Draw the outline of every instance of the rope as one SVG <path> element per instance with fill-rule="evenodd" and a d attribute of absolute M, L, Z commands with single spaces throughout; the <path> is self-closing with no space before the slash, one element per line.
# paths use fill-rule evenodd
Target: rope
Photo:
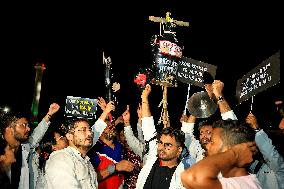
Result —
<path fill-rule="evenodd" d="M 163 121 L 164 128 L 166 127 L 170 127 L 170 123 L 167 107 L 168 103 L 167 102 L 167 86 L 162 86 L 163 94 L 163 98 L 159 105 L 158 106 L 158 107 L 162 107 L 160 106 L 163 105 L 162 108 L 161 115 L 159 119 L 158 124 L 159 124 Z"/>

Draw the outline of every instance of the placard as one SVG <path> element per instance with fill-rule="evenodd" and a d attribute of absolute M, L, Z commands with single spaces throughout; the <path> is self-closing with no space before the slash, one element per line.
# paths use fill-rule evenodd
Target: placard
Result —
<path fill-rule="evenodd" d="M 68 117 L 79 117 L 90 119 L 94 119 L 96 118 L 95 114 L 97 109 L 97 99 L 82 98 L 80 97 L 67 96 L 66 101 L 65 111 L 65 115 Z"/>
<path fill-rule="evenodd" d="M 204 72 L 208 72 L 214 78 L 215 78 L 217 67 L 217 66 L 202 62 L 191 58 L 184 57 L 179 61 L 177 69 L 176 76 L 178 80 L 184 83 L 190 84 L 204 88 L 204 83 L 203 76 Z"/>
<path fill-rule="evenodd" d="M 278 52 L 271 56 L 245 75 L 240 79 L 237 81 L 236 94 L 237 99 L 239 104 L 260 92 L 265 90 L 274 85 L 280 82 L 280 51 L 278 51 Z"/>

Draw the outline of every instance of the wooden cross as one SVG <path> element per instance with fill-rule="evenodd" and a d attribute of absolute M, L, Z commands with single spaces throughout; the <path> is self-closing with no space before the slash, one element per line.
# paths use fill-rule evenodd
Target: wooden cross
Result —
<path fill-rule="evenodd" d="M 166 18 L 157 17 L 153 16 L 149 16 L 149 20 L 154 22 L 158 22 L 163 24 L 164 23 L 171 23 L 179 26 L 183 26 L 187 27 L 189 26 L 189 22 L 180 21 L 176 20 L 174 20 L 170 17 L 171 13 L 169 12 L 166 13 Z"/>

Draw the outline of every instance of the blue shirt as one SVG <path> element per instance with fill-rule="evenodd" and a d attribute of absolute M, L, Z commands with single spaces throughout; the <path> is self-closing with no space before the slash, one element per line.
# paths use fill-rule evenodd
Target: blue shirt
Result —
<path fill-rule="evenodd" d="M 263 189 L 284 189 L 284 162 L 283 158 L 276 149 L 271 140 L 266 133 L 262 130 L 258 131 L 255 136 L 255 141 L 265 161 L 257 172 L 258 173 L 255 173 Z M 250 167 L 251 171 L 254 171 L 255 168 L 258 162 L 259 161 L 255 160 Z"/>

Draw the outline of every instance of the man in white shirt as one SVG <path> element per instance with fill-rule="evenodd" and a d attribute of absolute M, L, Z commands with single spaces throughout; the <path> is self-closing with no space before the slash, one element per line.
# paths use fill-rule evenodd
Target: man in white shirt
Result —
<path fill-rule="evenodd" d="M 85 189 L 94 189 L 98 188 L 97 177 L 96 173 L 87 155 L 87 153 L 92 146 L 96 143 L 100 135 L 106 127 L 106 123 L 104 122 L 109 112 L 114 109 L 113 102 L 109 102 L 100 117 L 96 122 L 92 130 L 87 120 L 82 118 L 76 119 L 71 121 L 67 126 L 67 132 L 66 137 L 69 143 L 68 147 L 61 150 L 58 150 L 52 153 L 46 163 L 45 172 L 45 177 L 46 183 L 45 188 L 51 188 L 49 189 L 58 188 L 67 188 L 72 189 L 76 188 Z"/>

